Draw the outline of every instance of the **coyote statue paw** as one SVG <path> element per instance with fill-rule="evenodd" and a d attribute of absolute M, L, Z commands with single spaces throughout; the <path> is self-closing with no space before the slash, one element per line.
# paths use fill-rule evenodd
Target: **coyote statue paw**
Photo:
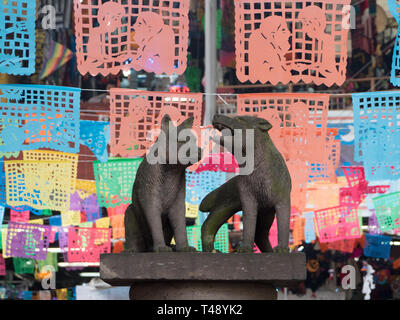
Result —
<path fill-rule="evenodd" d="M 274 248 L 273 251 L 275 253 L 290 253 L 290 251 L 288 247 L 282 247 L 278 246 Z"/>
<path fill-rule="evenodd" d="M 238 248 L 236 252 L 239 253 L 253 253 L 253 248 L 252 246 L 248 246 L 241 244 L 240 245 Z"/>
<path fill-rule="evenodd" d="M 176 252 L 197 252 L 197 249 L 193 247 L 189 246 L 184 247 L 176 250 L 178 251 Z"/>
<path fill-rule="evenodd" d="M 161 247 L 155 248 L 154 252 L 159 253 L 168 253 L 173 251 L 171 247 L 165 246 Z"/>

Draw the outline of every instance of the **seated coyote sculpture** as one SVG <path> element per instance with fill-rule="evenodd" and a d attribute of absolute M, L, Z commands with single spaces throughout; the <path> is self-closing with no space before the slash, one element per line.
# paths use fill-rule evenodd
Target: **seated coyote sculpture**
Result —
<path fill-rule="evenodd" d="M 243 133 L 250 129 L 254 129 L 254 171 L 248 175 L 240 175 L 233 178 L 223 185 L 209 194 L 202 202 L 200 206 L 201 212 L 211 212 L 202 226 L 202 243 L 203 251 L 210 252 L 214 251 L 214 241 L 216 233 L 225 222 L 237 212 L 243 211 L 243 235 L 242 242 L 238 250 L 239 253 L 251 253 L 255 242 L 262 252 L 273 252 L 268 237 L 270 229 L 276 214 L 278 227 L 278 246 L 273 251 L 278 252 L 288 252 L 291 205 L 290 201 L 291 185 L 291 178 L 285 162 L 269 136 L 268 132 L 272 127 L 268 121 L 256 117 L 244 116 L 232 118 L 220 115 L 216 115 L 213 121 L 214 127 L 218 130 L 228 129 L 233 137 L 234 130 L 239 130 Z M 230 148 L 227 135 L 222 136 L 220 145 Z M 242 145 L 242 152 L 248 149 Z"/>
<path fill-rule="evenodd" d="M 192 128 L 194 119 L 190 118 L 182 122 L 178 127 L 174 127 L 169 115 L 165 115 L 162 120 L 161 130 L 166 138 L 165 143 L 161 142 L 159 137 L 138 169 L 132 192 L 132 203 L 127 209 L 125 215 L 125 229 L 126 237 L 125 252 L 171 252 L 170 242 L 175 236 L 176 250 L 181 252 L 196 251 L 196 249 L 188 246 L 186 227 L 186 219 L 185 196 L 186 184 L 185 169 L 201 159 L 201 150 L 197 146 L 197 141 L 192 135 L 181 140 L 181 132 Z M 169 161 L 177 155 L 170 154 L 170 143 L 175 143 L 178 154 L 177 163 Z M 148 154 L 156 154 L 161 161 L 157 163 L 150 163 Z M 196 148 L 197 154 L 188 154 L 188 144 L 191 149 Z M 176 130 L 176 137 L 172 134 L 171 129 Z"/>

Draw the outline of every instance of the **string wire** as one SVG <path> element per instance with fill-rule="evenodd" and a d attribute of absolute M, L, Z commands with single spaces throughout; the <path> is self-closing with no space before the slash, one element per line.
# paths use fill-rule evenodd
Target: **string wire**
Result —
<path fill-rule="evenodd" d="M 360 92 L 342 93 L 333 93 L 328 91 L 324 92 L 318 92 L 312 92 L 310 93 L 321 94 L 329 94 L 334 97 L 345 97 L 350 96 L 355 93 L 359 93 Z M 203 93 L 199 92 L 203 95 L 206 96 L 239 96 L 244 94 L 232 93 Z M 112 91 L 108 90 L 100 89 L 95 89 L 81 88 L 81 91 L 94 92 L 98 92 L 109 93 Z M 267 93 L 265 94 L 275 93 L 279 94 L 283 92 L 261 92 L 258 94 Z M 137 89 L 125 88 L 118 88 L 120 89 L 135 90 Z M 168 92 L 162 92 L 164 93 L 177 94 L 176 92 L 170 92 L 166 91 Z M 297 92 L 300 94 L 304 94 L 304 92 Z M 191 92 L 188 94 L 193 93 L 197 93 L 195 92 Z M 289 92 L 292 93 L 297 93 L 295 92 Z M 177 93 L 180 94 L 185 94 L 183 93 Z M 142 90 L 137 90 L 140 91 Z"/>

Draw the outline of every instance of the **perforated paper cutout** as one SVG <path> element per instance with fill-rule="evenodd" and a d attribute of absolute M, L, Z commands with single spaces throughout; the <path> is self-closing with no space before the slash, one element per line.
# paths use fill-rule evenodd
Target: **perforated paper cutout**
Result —
<path fill-rule="evenodd" d="M 85 212 L 86 216 L 88 222 L 93 222 L 97 220 L 101 217 L 100 208 L 98 204 L 97 198 L 97 194 L 93 194 L 84 200 L 82 206 L 82 210 Z"/>
<path fill-rule="evenodd" d="M 290 220 L 289 229 L 292 230 L 294 229 L 294 223 L 295 219 L 299 216 L 301 216 L 301 212 L 298 211 L 297 208 L 292 206 L 291 208 L 290 215 Z"/>
<path fill-rule="evenodd" d="M 241 230 L 241 216 L 239 214 L 235 214 L 233 217 L 233 224 L 234 230 L 239 231 Z"/>
<path fill-rule="evenodd" d="M 138 168 L 143 159 L 111 159 L 106 163 L 101 163 L 97 161 L 93 163 L 97 189 L 98 203 L 100 207 L 115 207 L 124 204 L 131 203 L 132 199 L 132 189 Z"/>
<path fill-rule="evenodd" d="M 187 237 L 189 246 L 195 247 L 197 251 L 202 251 L 202 248 L 201 235 L 197 226 L 188 226 L 187 229 Z M 174 238 L 172 243 L 171 241 L 171 244 L 173 244 L 174 240 Z"/>
<path fill-rule="evenodd" d="M 278 244 L 278 233 L 277 220 L 276 217 L 270 229 L 269 234 L 269 241 L 270 243 L 272 248 L 275 248 Z"/>
<path fill-rule="evenodd" d="M 325 154 L 327 130 L 327 120 L 329 104 L 329 95 L 325 94 L 269 93 L 263 93 L 261 94 L 243 94 L 238 96 L 237 103 L 237 111 L 238 115 L 246 115 L 257 116 L 270 122 L 273 127 L 269 132 L 272 140 L 285 159 L 291 159 L 314 160 L 323 157 Z M 324 137 L 319 140 L 318 137 Z"/>
<path fill-rule="evenodd" d="M 330 250 L 334 250 L 339 251 L 346 253 L 353 253 L 355 245 L 355 241 L 356 240 L 352 239 L 340 240 L 333 242 L 328 243 L 328 247 Z"/>
<path fill-rule="evenodd" d="M 389 189 L 391 185 L 385 185 L 369 186 L 369 182 L 366 180 L 365 175 L 364 167 L 356 166 L 352 166 L 350 167 L 342 167 L 344 173 L 349 187 L 340 189 L 340 201 L 341 205 L 346 205 L 351 206 L 358 207 L 367 196 L 369 194 L 382 194 L 386 193 Z"/>
<path fill-rule="evenodd" d="M 16 274 L 34 274 L 35 262 L 33 259 L 15 258 L 13 258 L 13 263 L 14 269 Z"/>
<path fill-rule="evenodd" d="M 195 219 L 199 216 L 199 205 L 195 205 L 187 202 L 185 202 L 186 214 L 186 218 Z"/>
<path fill-rule="evenodd" d="M 62 226 L 76 226 L 80 224 L 81 222 L 81 216 L 80 211 L 68 210 L 66 211 L 61 212 L 62 224 Z"/>
<path fill-rule="evenodd" d="M 348 188 L 344 188 L 340 190 L 340 201 L 342 205 L 348 205 L 358 207 L 361 203 L 366 197 L 368 183 L 365 178 L 365 173 L 363 167 L 344 167 L 342 168 L 349 186 Z"/>
<path fill-rule="evenodd" d="M 110 124 L 107 122 L 92 121 L 84 120 L 80 120 L 80 143 L 87 146 L 94 154 L 99 161 L 103 162 L 107 162 L 108 158 L 108 153 L 107 146 L 110 140 Z"/>
<path fill-rule="evenodd" d="M 0 252 L 0 276 L 5 276 L 6 274 L 6 269 L 5 260 Z"/>
<path fill-rule="evenodd" d="M 199 172 L 204 171 L 203 164 L 207 164 L 205 165 L 208 166 L 210 160 L 216 161 L 217 159 L 223 155 L 223 159 L 221 159 L 221 162 L 218 166 L 214 161 L 214 165 L 211 163 L 210 171 L 221 171 L 229 172 L 235 170 L 239 170 L 238 169 L 236 160 L 232 159 L 228 152 L 222 151 L 220 146 L 216 144 L 213 140 L 217 135 L 221 135 L 221 132 L 217 130 L 211 125 L 208 126 L 195 126 L 192 128 L 192 132 L 197 139 L 197 143 L 198 147 L 202 149 L 202 158 L 196 163 L 186 169 L 190 172 L 196 171 Z M 230 164 L 233 162 L 233 165 Z"/>
<path fill-rule="evenodd" d="M 400 101 L 400 91 L 385 91 L 381 92 L 377 92 L 353 94 L 355 141 L 355 160 L 364 162 L 367 180 L 397 180 L 399 176 L 399 164 L 400 148 L 398 142 L 400 138 L 399 112 L 397 106 Z"/>
<path fill-rule="evenodd" d="M 307 195 L 308 172 L 307 167 L 306 161 L 300 160 L 289 160 L 286 162 L 291 178 L 292 185 L 291 196 L 291 206 L 296 208 L 301 211 L 306 207 Z"/>
<path fill-rule="evenodd" d="M 70 200 L 70 205 L 69 209 L 75 211 L 81 211 L 82 209 L 82 200 L 80 196 L 79 195 L 78 191 L 77 191 L 72 194 L 71 193 Z"/>
<path fill-rule="evenodd" d="M 51 226 L 50 236 L 49 237 L 49 242 L 52 243 L 54 243 L 57 239 L 58 241 L 58 233 L 60 229 L 58 226 Z M 39 224 L 44 224 L 44 221 L 41 221 L 43 222 Z M 60 226 L 61 224 L 61 219 L 60 221 Z M 50 226 L 51 224 L 51 223 L 49 220 Z M 59 217 L 60 219 L 62 218 L 60 217 Z"/>
<path fill-rule="evenodd" d="M 273 127 L 268 133 L 277 148 L 285 159 L 292 179 L 292 205 L 301 211 L 306 207 L 306 200 L 307 182 L 330 179 L 336 180 L 336 172 L 340 159 L 340 141 L 336 140 L 334 135 L 327 127 L 327 121 L 329 102 L 329 95 L 323 94 L 261 93 L 263 94 L 247 94 L 239 95 L 237 101 L 237 115 L 246 115 L 257 116 L 270 122 Z"/>
<path fill-rule="evenodd" d="M 15 211 L 11 209 L 10 212 L 10 221 L 13 222 L 26 223 L 29 221 L 30 217 L 30 211 L 23 211 L 21 212 Z"/>
<path fill-rule="evenodd" d="M 20 153 L 20 151 L 15 151 L 17 152 L 0 152 L 0 156 L 5 158 L 7 159 L 14 158 L 18 158 Z"/>
<path fill-rule="evenodd" d="M 74 0 L 78 65 L 78 69 L 83 76 L 88 72 L 93 75 L 101 74 L 105 76 L 109 74 L 116 74 L 120 71 L 133 69 L 137 71 L 142 70 L 159 74 L 183 74 L 187 64 L 187 57 L 189 22 L 188 16 L 190 0 L 160 1 L 137 0 L 133 1 L 116 1 L 100 2 L 96 0 Z"/>
<path fill-rule="evenodd" d="M 50 227 L 48 226 L 36 225 L 10 222 L 8 226 L 6 245 L 5 249 L 6 255 L 10 257 L 29 258 L 37 260 L 45 260 L 47 255 L 47 250 L 49 246 Z"/>
<path fill-rule="evenodd" d="M 218 231 L 215 237 L 214 244 L 214 249 L 219 251 L 223 253 L 229 253 L 229 243 L 228 228 L 228 224 L 224 224 Z M 189 226 L 185 229 L 187 229 L 187 234 L 188 242 L 189 246 L 195 247 L 200 253 L 202 251 L 201 230 L 201 226 L 195 225 L 197 226 Z"/>
<path fill-rule="evenodd" d="M 350 4 L 350 0 L 331 0 L 322 2 L 301 0 L 289 1 L 274 0 L 270 1 L 252 0 L 239 0 L 235 2 L 236 37 L 236 53 L 237 77 L 242 82 L 250 81 L 254 83 L 258 81 L 262 83 L 271 82 L 274 86 L 279 82 L 286 84 L 290 81 L 296 83 L 301 81 L 318 85 L 324 84 L 328 86 L 335 84 L 342 85 L 346 77 L 348 28 L 343 27 L 343 21 L 348 21 L 349 12 L 343 9 Z"/>
<path fill-rule="evenodd" d="M 108 217 L 104 217 L 106 218 L 103 218 L 96 220 L 95 225 L 96 228 L 101 228 L 99 229 L 105 228 L 109 228 L 110 226 L 110 218 Z"/>
<path fill-rule="evenodd" d="M 400 86 L 400 12 L 399 7 L 400 9 L 400 3 L 396 0 L 388 0 L 387 3 L 390 11 L 392 15 L 396 21 L 399 27 L 399 29 L 396 36 L 394 49 L 393 52 L 392 65 L 390 82 L 395 86 Z"/>
<path fill-rule="evenodd" d="M 218 231 L 215 237 L 214 248 L 219 251 L 223 253 L 229 253 L 229 241 L 228 224 L 225 224 L 221 226 L 221 227 Z"/>
<path fill-rule="evenodd" d="M 389 259 L 390 257 L 391 246 L 390 243 L 392 239 L 392 238 L 388 236 L 366 234 L 364 251 L 364 255 L 368 257 L 375 258 Z"/>
<path fill-rule="evenodd" d="M 100 262 L 100 254 L 109 253 L 111 252 L 111 229 L 82 228 L 78 228 L 70 227 L 68 230 L 68 262 Z"/>
<path fill-rule="evenodd" d="M 200 211 L 199 209 L 198 211 L 198 215 L 196 220 L 196 224 L 201 225 L 204 223 L 207 218 L 209 214 L 210 213 L 205 213 Z M 186 212 L 186 214 L 191 214 L 187 212 Z M 198 206 L 196 205 L 190 205 L 193 206 Z M 200 207 L 199 204 L 198 207 Z M 187 207 L 186 210 L 188 210 Z"/>
<path fill-rule="evenodd" d="M 342 167 L 342 169 L 346 178 L 349 187 L 352 188 L 356 187 L 358 190 L 356 191 L 362 191 L 368 187 L 368 183 L 365 178 L 365 175 L 364 168 L 359 166 L 355 166 L 351 167 Z"/>
<path fill-rule="evenodd" d="M 339 166 L 341 155 L 341 141 L 335 137 L 335 136 L 332 132 L 328 132 L 328 135 L 325 137 L 321 136 L 317 136 L 316 141 L 316 146 L 320 146 L 324 143 L 321 141 L 325 141 L 325 147 L 322 148 L 322 154 L 315 154 L 315 158 L 308 163 L 309 177 L 309 182 L 317 181 L 321 181 L 328 180 L 335 183 L 337 177 L 336 172 Z"/>
<path fill-rule="evenodd" d="M 0 226 L 3 224 L 5 209 L 6 208 L 0 205 Z"/>
<path fill-rule="evenodd" d="M 52 210 L 47 209 L 41 210 L 36 209 L 32 208 L 29 207 L 29 211 L 33 214 L 39 216 L 51 216 L 52 214 Z M 16 208 L 13 209 L 17 210 Z"/>
<path fill-rule="evenodd" d="M 76 190 L 78 193 L 81 199 L 84 199 L 88 197 L 93 194 L 96 194 L 96 181 L 78 179 L 76 181 Z"/>
<path fill-rule="evenodd" d="M 3 158 L 0 158 L 0 206 L 6 207 L 6 181 L 4 169 L 4 162 Z"/>
<path fill-rule="evenodd" d="M 7 228 L 3 226 L 1 229 L 1 248 L 3 252 L 3 257 L 6 258 L 10 258 L 5 250 L 7 242 L 7 238 L 8 228 Z"/>
<path fill-rule="evenodd" d="M 217 154 L 210 154 L 201 162 L 196 171 L 198 173 L 205 171 L 221 171 L 235 173 L 239 172 L 239 166 L 236 160 L 232 154 L 228 153 L 219 153 Z"/>
<path fill-rule="evenodd" d="M 110 218 L 111 225 L 112 229 L 112 239 L 121 239 L 125 238 L 125 226 L 124 221 L 125 215 L 123 214 L 119 215 L 115 215 L 111 217 Z"/>
<path fill-rule="evenodd" d="M 264 94 L 244 94 L 238 96 L 237 105 L 237 115 L 246 115 L 257 116 L 270 122 L 273 126 L 269 134 L 275 145 L 287 162 L 288 166 L 307 167 L 307 174 L 302 167 L 302 171 L 291 171 L 292 177 L 304 185 L 304 178 L 311 182 L 325 179 L 336 180 L 336 172 L 340 159 L 340 141 L 335 139 L 335 132 L 327 128 L 327 119 L 329 103 L 329 95 L 322 94 L 262 93 Z M 294 200 L 301 206 L 297 209 L 302 210 L 305 197 L 304 193 L 300 195 L 292 191 L 292 197 L 302 197 Z M 298 188 L 305 190 L 302 186 Z"/>
<path fill-rule="evenodd" d="M 57 253 L 53 252 L 48 252 L 45 260 L 41 260 L 37 261 L 37 265 L 36 266 L 38 271 L 41 272 L 42 272 L 42 270 L 45 266 L 49 266 L 53 267 L 56 272 L 58 271 L 58 264 Z"/>
<path fill-rule="evenodd" d="M 299 216 L 294 219 L 294 226 L 292 235 L 293 239 L 293 245 L 296 246 L 301 245 L 303 241 L 304 239 L 305 241 L 305 232 L 304 234 L 305 228 L 305 218 Z"/>
<path fill-rule="evenodd" d="M 92 222 L 83 222 L 79 224 L 78 227 L 81 228 L 92 228 L 94 227 L 94 223 Z"/>
<path fill-rule="evenodd" d="M 347 180 L 343 177 L 338 177 L 337 182 L 333 183 L 328 181 L 319 181 L 313 182 L 308 184 L 307 199 L 307 206 L 316 210 L 332 207 L 340 206 L 340 189 L 347 186 Z"/>
<path fill-rule="evenodd" d="M 339 192 L 340 201 L 340 205 L 343 206 L 349 206 L 357 208 L 366 198 L 366 194 L 355 192 L 354 191 L 355 188 L 341 188 Z"/>
<path fill-rule="evenodd" d="M 376 217 L 381 231 L 384 232 L 395 229 L 400 228 L 400 192 L 395 192 L 397 193 L 393 193 L 374 198 L 373 201 Z"/>
<path fill-rule="evenodd" d="M 108 207 L 107 209 L 107 213 L 109 217 L 111 217 L 117 215 L 124 215 L 129 205 L 129 203 L 127 204 L 120 204 L 119 206 L 113 207 Z"/>
<path fill-rule="evenodd" d="M 12 85 L 2 84 L 0 87 L 0 111 L 2 115 L 0 119 L 0 153 L 15 152 L 19 152 L 23 150 L 33 150 L 43 148 L 47 148 L 69 153 L 79 153 L 79 128 L 80 106 L 80 89 L 76 88 L 34 85 Z"/>
<path fill-rule="evenodd" d="M 71 162 L 71 190 L 74 191 L 76 186 L 76 182 L 78 170 L 78 163 L 79 155 L 77 154 L 66 153 L 53 151 L 41 150 L 29 150 L 27 151 L 23 151 L 23 159 L 29 161 L 66 161 Z"/>
<path fill-rule="evenodd" d="M 374 211 L 370 217 L 369 216 L 368 223 L 368 232 L 371 234 L 382 234 L 382 232 L 380 229 L 379 223 L 376 216 L 375 212 Z"/>
<path fill-rule="evenodd" d="M 35 71 L 35 39 L 36 1 L 26 0 L 18 0 L 13 1 L 0 1 L 0 73 L 7 73 L 15 75 L 32 75 Z"/>
<path fill-rule="evenodd" d="M 321 243 L 332 242 L 347 239 L 355 239 L 361 237 L 361 231 L 359 223 L 357 208 L 339 206 L 315 211 L 315 222 L 318 233 L 319 240 Z"/>
<path fill-rule="evenodd" d="M 111 115 L 110 119 L 111 127 L 111 152 L 114 156 L 129 157 L 143 157 L 148 149 L 155 141 L 155 135 L 152 140 L 149 134 L 161 128 L 161 121 L 164 115 L 168 114 L 172 120 L 179 124 L 189 117 L 194 117 L 194 128 L 201 126 L 202 116 L 202 94 L 188 94 L 139 91 L 128 89 L 111 89 L 110 93 L 111 109 Z"/>
<path fill-rule="evenodd" d="M 400 179 L 400 163 L 396 162 L 384 162 L 380 161 L 378 162 L 366 160 L 364 162 L 364 166 L 366 170 L 366 175 L 368 180 L 373 181 L 392 180 L 396 180 Z"/>
<path fill-rule="evenodd" d="M 219 187 L 226 182 L 226 173 L 221 171 L 216 172 L 210 171 L 204 171 L 199 173 L 193 172 L 189 172 L 187 169 L 186 174 L 186 202 L 192 205 L 199 205 L 205 196 L 206 196 L 211 192 Z"/>
<path fill-rule="evenodd" d="M 61 251 L 63 257 L 63 261 L 68 262 L 68 233 L 69 227 L 61 227 L 59 230 L 58 239 L 59 237 L 59 247 Z"/>
<path fill-rule="evenodd" d="M 305 220 L 304 231 L 304 239 L 306 243 L 310 243 L 315 240 L 316 240 L 315 228 L 314 221 L 314 212 L 306 212 L 302 214 Z"/>
<path fill-rule="evenodd" d="M 51 210 L 38 210 L 26 205 L 22 206 L 16 206 L 18 207 L 12 206 L 8 206 L 7 204 L 7 207 L 17 212 L 29 211 L 34 214 L 38 216 L 42 215 L 47 216 L 51 216 L 52 212 Z"/>
<path fill-rule="evenodd" d="M 12 206 L 27 205 L 33 208 L 40 209 L 48 209 L 62 211 L 68 209 L 70 197 L 72 169 L 72 163 L 64 161 L 6 161 L 5 164 L 7 195 L 7 203 Z"/>

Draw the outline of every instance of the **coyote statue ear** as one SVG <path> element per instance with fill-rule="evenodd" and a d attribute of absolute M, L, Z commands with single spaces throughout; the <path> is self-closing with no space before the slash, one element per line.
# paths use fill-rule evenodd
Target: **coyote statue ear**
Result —
<path fill-rule="evenodd" d="M 169 123 L 172 121 L 169 115 L 167 113 L 162 119 L 161 126 L 161 130 L 165 132 L 168 132 L 169 128 Z"/>
<path fill-rule="evenodd" d="M 189 118 L 182 122 L 179 126 L 180 128 L 185 129 L 191 129 L 193 127 L 194 119 L 193 117 L 189 117 Z"/>
<path fill-rule="evenodd" d="M 266 120 L 263 120 L 259 122 L 258 127 L 261 131 L 266 132 L 267 132 L 272 129 L 272 125 Z"/>

